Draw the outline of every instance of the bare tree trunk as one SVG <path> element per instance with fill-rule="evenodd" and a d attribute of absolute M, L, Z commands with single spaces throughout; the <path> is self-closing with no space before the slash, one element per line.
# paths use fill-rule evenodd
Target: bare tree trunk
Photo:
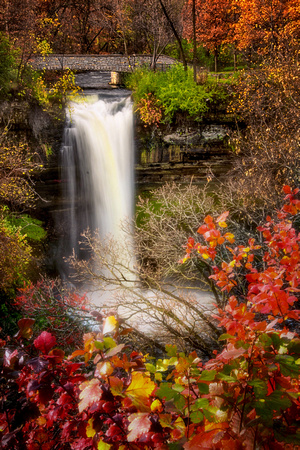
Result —
<path fill-rule="evenodd" d="M 185 70 L 187 70 L 187 63 L 185 58 L 184 51 L 182 45 L 181 40 L 168 13 L 162 0 L 159 0 L 161 6 L 164 14 L 169 24 L 178 43 L 180 49 L 180 53 L 183 65 Z"/>
<path fill-rule="evenodd" d="M 157 49 L 155 41 L 154 40 L 153 51 L 151 60 L 151 64 L 150 67 L 152 71 L 155 71 L 156 69 L 157 53 Z"/>
<path fill-rule="evenodd" d="M 193 0 L 192 8 L 192 12 L 193 32 L 193 70 L 194 80 L 196 83 L 197 75 L 197 56 L 196 33 L 196 4 L 195 6 L 196 0 Z"/>
<path fill-rule="evenodd" d="M 214 51 L 214 69 L 216 73 L 218 70 L 218 51 L 216 48 Z"/>
<path fill-rule="evenodd" d="M 237 69 L 237 59 L 236 48 L 234 47 L 233 57 L 234 59 L 234 71 L 238 70 Z"/>

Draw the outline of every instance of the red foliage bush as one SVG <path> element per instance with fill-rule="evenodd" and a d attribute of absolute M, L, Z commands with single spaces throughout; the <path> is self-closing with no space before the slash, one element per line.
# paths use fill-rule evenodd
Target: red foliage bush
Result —
<path fill-rule="evenodd" d="M 209 216 L 198 232 L 204 238 L 202 243 L 188 242 L 186 258 L 194 257 L 214 261 L 218 246 L 227 245 L 232 256 L 230 261 L 215 267 L 215 272 L 212 276 L 218 286 L 230 295 L 227 306 L 216 315 L 225 332 L 220 339 L 225 342 L 223 350 L 207 363 L 201 361 L 195 352 L 188 355 L 178 352 L 176 346 L 166 346 L 167 357 L 151 363 L 142 355 L 128 349 L 124 344 L 118 343 L 123 332 L 113 315 L 104 319 L 101 332 L 84 334 L 84 346 L 67 358 L 62 350 L 56 348 L 56 339 L 51 333 L 44 331 L 31 343 L 33 319 L 22 319 L 19 323 L 20 330 L 14 341 L 2 341 L 0 432 L 1 449 L 76 449 L 186 449 L 281 449 L 296 448 L 300 443 L 299 421 L 300 413 L 299 391 L 300 341 L 299 335 L 288 328 L 289 321 L 299 319 L 300 312 L 295 308 L 300 282 L 299 235 L 293 227 L 291 219 L 300 209 L 300 201 L 296 198 L 298 191 L 285 187 L 286 203 L 275 220 L 268 218 L 266 223 L 260 230 L 264 241 L 257 246 L 252 238 L 245 246 L 232 247 L 235 238 L 222 233 L 226 225 L 226 213 L 215 221 Z M 238 284 L 245 290 L 241 299 L 231 293 Z M 261 260 L 254 261 L 262 247 L 266 250 Z M 245 278 L 241 284 L 239 278 Z"/>

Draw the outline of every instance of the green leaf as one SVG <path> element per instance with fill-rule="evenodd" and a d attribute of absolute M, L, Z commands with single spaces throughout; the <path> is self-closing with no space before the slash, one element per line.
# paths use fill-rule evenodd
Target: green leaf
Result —
<path fill-rule="evenodd" d="M 262 334 L 259 338 L 258 342 L 262 345 L 264 349 L 267 349 L 271 347 L 273 343 L 273 341 L 269 335 L 267 334 Z"/>
<path fill-rule="evenodd" d="M 258 397 L 263 397 L 267 394 L 268 390 L 267 382 L 260 379 L 256 379 L 249 382 L 248 381 L 248 385 L 252 386 L 254 390 L 255 395 Z"/>
<path fill-rule="evenodd" d="M 279 363 L 281 371 L 284 376 L 290 376 L 294 378 L 299 376 L 300 371 L 299 366 L 295 363 L 295 359 L 292 356 L 288 355 L 276 355 L 275 357 L 275 361 Z"/>
<path fill-rule="evenodd" d="M 254 402 L 254 406 L 256 411 L 257 416 L 259 416 L 261 422 L 262 422 L 269 427 L 272 427 L 273 423 L 273 411 L 269 408 L 267 407 L 265 399 L 259 399 L 258 401 Z"/>
<path fill-rule="evenodd" d="M 227 382 L 232 383 L 237 381 L 236 377 L 235 377 L 228 375 L 225 374 L 221 372 L 219 373 L 218 374 L 218 379 L 221 379 Z"/>
<path fill-rule="evenodd" d="M 298 355 L 300 355 L 300 339 L 293 339 L 287 346 L 289 353 L 294 353 Z"/>
<path fill-rule="evenodd" d="M 202 421 L 204 417 L 204 416 L 201 411 L 195 411 L 190 414 L 190 418 L 193 423 L 198 423 L 202 422 Z"/>
<path fill-rule="evenodd" d="M 206 419 L 210 422 L 215 422 L 215 416 L 217 409 L 216 407 L 211 407 L 203 409 L 203 413 Z"/>
<path fill-rule="evenodd" d="M 171 388 L 169 383 L 163 383 L 159 386 L 161 387 L 156 391 L 156 395 L 161 399 L 166 399 L 164 400 L 169 401 L 173 400 L 175 406 L 180 410 L 184 409 L 185 403 L 186 401 L 184 396 L 183 396 L 178 392 Z"/>
<path fill-rule="evenodd" d="M 164 399 L 164 398 L 168 401 L 172 400 L 177 393 L 171 388 L 169 383 L 162 383 L 156 393 L 156 394 L 160 399 Z"/>
<path fill-rule="evenodd" d="M 230 339 L 234 337 L 234 336 L 231 335 L 227 333 L 225 333 L 221 335 L 218 340 L 220 341 Z"/>
<path fill-rule="evenodd" d="M 104 342 L 96 341 L 94 341 L 94 347 L 95 345 L 96 349 L 103 350 L 104 348 Z"/>
<path fill-rule="evenodd" d="M 150 373 L 154 373 L 156 372 L 156 368 L 153 364 L 149 363 L 146 363 L 145 366 L 148 372 L 149 371 Z"/>
<path fill-rule="evenodd" d="M 168 370 L 168 369 L 170 365 L 174 365 L 177 361 L 177 358 L 173 358 L 175 357 L 172 358 L 168 360 L 168 359 L 161 360 L 163 359 L 158 359 L 156 362 L 156 371 L 164 371 Z"/>
<path fill-rule="evenodd" d="M 204 408 L 207 408 L 209 405 L 209 400 L 205 398 L 200 398 L 195 401 L 194 405 L 192 405 L 192 410 Z"/>
<path fill-rule="evenodd" d="M 103 340 L 105 348 L 108 349 L 115 347 L 117 345 L 115 341 L 110 337 L 104 337 Z"/>
<path fill-rule="evenodd" d="M 165 350 L 166 348 L 166 352 L 169 357 L 176 357 L 177 353 L 177 347 L 178 346 L 174 345 L 169 344 L 171 345 L 166 345 Z"/>
<path fill-rule="evenodd" d="M 280 430 L 279 434 L 276 430 L 274 430 L 274 434 L 276 439 L 280 442 L 281 441 L 288 443 L 293 444 L 293 448 L 298 448 L 295 446 L 300 444 L 300 432 L 298 431 L 294 434 L 293 435 L 289 429 L 288 432 L 289 433 L 284 433 L 284 431 Z"/>
<path fill-rule="evenodd" d="M 172 386 L 173 390 L 175 390 L 177 392 L 182 393 L 180 392 L 184 391 L 185 387 L 179 384 L 175 384 Z"/>
<path fill-rule="evenodd" d="M 185 397 L 180 394 L 177 394 L 174 399 L 174 403 L 178 410 L 181 411 L 182 411 L 186 404 L 186 400 Z"/>
<path fill-rule="evenodd" d="M 203 370 L 200 376 L 200 380 L 205 381 L 213 381 L 215 379 L 216 371 L 217 370 L 210 370 L 212 371 L 207 370 Z"/>
<path fill-rule="evenodd" d="M 265 398 L 265 407 L 273 411 L 282 411 L 288 408 L 292 405 L 291 401 L 284 392 L 276 390 L 276 391 L 272 392 L 270 395 Z"/>
<path fill-rule="evenodd" d="M 270 335 L 270 336 L 272 340 L 273 345 L 276 350 L 278 350 L 283 341 L 282 340 L 278 334 L 279 333 L 274 333 Z"/>
<path fill-rule="evenodd" d="M 198 383 L 198 388 L 200 393 L 204 394 L 208 394 L 209 392 L 209 386 L 205 383 Z"/>

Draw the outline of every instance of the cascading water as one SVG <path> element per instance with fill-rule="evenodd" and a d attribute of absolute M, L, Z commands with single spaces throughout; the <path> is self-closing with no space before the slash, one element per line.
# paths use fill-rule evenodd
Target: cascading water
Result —
<path fill-rule="evenodd" d="M 65 197 L 67 201 L 65 220 L 67 231 L 63 244 L 65 256 L 69 255 L 74 249 L 76 254 L 81 233 L 88 228 L 92 231 L 98 230 L 101 238 L 109 234 L 116 239 L 121 239 L 121 222 L 132 217 L 133 207 L 134 174 L 133 169 L 134 150 L 133 139 L 133 117 L 132 104 L 129 98 L 123 98 L 116 101 L 100 101 L 96 95 L 88 97 L 80 103 L 72 103 L 69 107 L 68 125 L 65 130 L 64 143 L 62 150 L 62 179 L 65 186 Z"/>
<path fill-rule="evenodd" d="M 65 135 L 62 153 L 62 181 L 65 186 L 65 197 L 68 201 L 65 205 L 63 255 L 68 257 L 74 249 L 79 261 L 79 267 L 85 269 L 80 263 L 86 260 L 81 258 L 78 242 L 82 233 L 88 228 L 92 231 L 99 230 L 100 239 L 94 252 L 89 252 L 87 279 L 81 278 L 82 283 L 76 286 L 89 297 L 94 306 L 102 308 L 110 308 L 131 326 L 146 333 L 168 339 L 170 330 L 174 330 L 175 335 L 189 334 L 194 327 L 198 327 L 199 319 L 203 319 L 203 312 L 198 313 L 198 302 L 192 297 L 186 302 L 184 290 L 179 286 L 170 284 L 168 279 L 162 281 L 167 284 L 147 283 L 147 278 L 138 278 L 139 270 L 129 232 L 124 232 L 122 224 L 132 217 L 133 211 L 134 175 L 133 114 L 131 100 L 124 98 L 120 101 L 104 101 L 90 96 L 85 102 L 70 104 L 69 123 L 65 130 Z M 112 236 L 111 245 L 106 246 L 106 235 Z M 195 306 L 189 308 L 190 303 Z"/>

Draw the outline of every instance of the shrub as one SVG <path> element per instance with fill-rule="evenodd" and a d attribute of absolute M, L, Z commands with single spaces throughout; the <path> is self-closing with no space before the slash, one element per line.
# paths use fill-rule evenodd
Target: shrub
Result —
<path fill-rule="evenodd" d="M 211 78 L 204 84 L 198 85 L 194 82 L 192 69 L 185 71 L 182 65 L 174 65 L 165 72 L 153 72 L 147 69 L 139 69 L 129 76 L 126 83 L 127 87 L 132 90 L 135 103 L 137 106 L 137 111 L 140 111 L 140 103 L 142 99 L 147 99 L 150 94 L 158 103 L 163 113 L 163 117 L 161 122 L 171 123 L 177 114 L 181 113 L 195 120 L 201 120 L 204 113 L 208 111 L 210 102 L 217 104 L 226 99 L 226 95 L 225 84 L 218 84 L 216 80 Z"/>
<path fill-rule="evenodd" d="M 98 449 L 168 449 L 181 448 L 188 450 L 199 448 L 218 449 L 234 448 L 285 449 L 299 445 L 300 338 L 298 333 L 288 329 L 290 320 L 299 320 L 300 311 L 295 308 L 300 282 L 299 235 L 292 226 L 291 220 L 300 210 L 299 190 L 292 190 L 285 185 L 286 203 L 275 219 L 267 218 L 266 224 L 260 228 L 266 250 L 259 270 L 254 267 L 255 254 L 260 246 L 251 239 L 245 245 L 233 248 L 231 262 L 216 267 L 212 278 L 222 290 L 230 293 L 240 277 L 246 279 L 244 294 L 239 297 L 231 295 L 225 310 L 219 310 L 217 320 L 225 332 L 219 339 L 226 344 L 210 361 L 201 361 L 196 352 L 185 354 L 172 345 L 166 347 L 167 357 L 153 362 L 118 341 L 127 333 L 113 316 L 99 318 L 100 331 L 84 335 L 84 346 L 66 359 L 64 352 L 56 347 L 56 339 L 51 333 L 44 331 L 31 343 L 33 319 L 19 320 L 19 331 L 14 340 L 0 342 L 3 354 L 1 372 L 0 434 L 2 449 Z M 214 260 L 219 247 L 225 242 L 234 243 L 225 233 L 227 212 L 215 220 L 208 215 L 199 231 L 205 242 L 199 243 L 189 241 L 187 245 L 187 258 L 195 257 Z"/>
<path fill-rule="evenodd" d="M 28 273 L 32 259 L 32 252 L 31 248 L 27 242 L 25 237 L 21 234 L 19 230 L 9 228 L 5 222 L 0 218 L 0 243 L 1 241 L 0 250 L 0 290 L 7 293 L 12 289 L 19 287 L 28 280 Z"/>
<path fill-rule="evenodd" d="M 0 97 L 5 97 L 13 86 L 16 80 L 17 64 L 16 60 L 17 56 L 17 51 L 13 50 L 8 38 L 2 33 L 0 33 Z"/>
<path fill-rule="evenodd" d="M 85 295 L 79 296 L 75 292 L 63 288 L 62 284 L 57 280 L 52 280 L 44 278 L 34 284 L 32 283 L 19 289 L 14 304 L 23 316 L 27 316 L 35 320 L 35 326 L 34 330 L 36 334 L 42 330 L 46 330 L 50 332 L 55 336 L 57 343 L 65 349 L 77 347 L 81 344 L 84 331 L 83 320 L 83 314 L 88 308 L 88 301 Z"/>

